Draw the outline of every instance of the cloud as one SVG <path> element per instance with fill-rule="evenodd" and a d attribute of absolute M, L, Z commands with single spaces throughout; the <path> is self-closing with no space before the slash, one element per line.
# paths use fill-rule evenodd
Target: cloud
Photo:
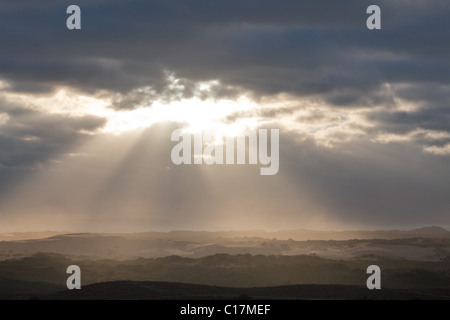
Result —
<path fill-rule="evenodd" d="M 425 148 L 425 151 L 438 155 L 450 155 L 450 143 L 449 143 L 442 147 L 434 146 L 432 146 Z"/>
<path fill-rule="evenodd" d="M 0 35 L 0 42 L 9 44 L 0 55 L 0 74 L 10 81 L 16 90 L 42 90 L 57 85 L 69 85 L 88 91 L 104 89 L 127 92 L 150 85 L 158 94 L 165 89 L 165 69 L 175 73 L 178 78 L 196 82 L 218 80 L 225 86 L 234 86 L 261 96 L 286 92 L 299 95 L 331 94 L 345 90 L 347 102 L 357 101 L 384 83 L 399 82 L 449 81 L 448 42 L 447 20 L 445 1 L 435 0 L 427 3 L 404 1 L 378 1 L 385 13 L 383 17 L 384 27 L 382 32 L 369 32 L 365 27 L 365 3 L 350 1 L 327 1 L 319 3 L 312 1 L 210 1 L 207 5 L 202 1 L 133 1 L 126 2 L 80 1 L 83 17 L 83 30 L 73 33 L 65 29 L 65 7 L 68 2 L 51 1 L 43 8 L 28 0 L 14 6 L 8 2 L 0 17 L 0 27 L 8 32 Z M 403 36 L 413 33 L 414 37 Z"/>
<path fill-rule="evenodd" d="M 0 112 L 3 112 L 2 121 L 0 125 L 0 165 L 3 167 L 32 167 L 37 164 L 47 161 L 55 154 L 64 150 L 81 141 L 87 137 L 89 133 L 95 132 L 106 124 L 106 120 L 99 117 L 93 116 L 70 117 L 62 115 L 45 113 L 15 104 L 11 104 L 7 101 L 0 101 Z"/>
<path fill-rule="evenodd" d="M 183 228 L 258 226 L 264 227 L 317 226 L 323 224 L 381 226 L 393 225 L 450 224 L 448 217 L 449 146 L 450 142 L 450 46 L 449 9 L 447 0 L 411 1 L 373 1 L 211 0 L 132 0 L 128 1 L 78 0 L 82 13 L 82 31 L 68 31 L 65 26 L 69 1 L 5 1 L 0 2 L 0 95 L 0 184 L 4 211 L 18 219 L 36 212 L 54 222 L 52 214 L 60 215 L 81 229 L 93 221 L 108 226 Z M 164 123 L 116 136 L 100 132 L 111 120 L 107 114 L 124 115 L 129 112 L 193 98 L 215 101 L 226 99 L 237 101 L 243 95 L 257 106 L 228 114 L 221 122 L 231 125 L 242 120 L 256 120 L 257 126 L 281 127 L 280 174 L 270 179 L 262 179 L 252 167 L 174 167 L 170 162 L 170 132 L 177 125 Z M 78 97 L 88 97 L 106 102 L 106 111 L 90 100 L 68 99 L 69 103 L 85 107 L 82 113 L 59 104 L 56 98 L 46 106 L 44 97 L 57 97 L 62 90 Z M 378 4 L 382 9 L 382 30 L 370 32 L 365 26 L 369 4 Z"/>

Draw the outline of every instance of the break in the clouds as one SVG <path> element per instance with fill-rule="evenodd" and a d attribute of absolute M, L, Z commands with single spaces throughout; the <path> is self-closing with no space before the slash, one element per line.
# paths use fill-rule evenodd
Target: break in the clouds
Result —
<path fill-rule="evenodd" d="M 0 4 L 0 204 L 1 229 L 11 229 L 37 225 L 43 221 L 54 223 L 54 227 L 77 228 L 126 226 L 130 229 L 217 228 L 363 226 L 367 227 L 435 224 L 448 225 L 450 166 L 450 9 L 446 0 L 344 1 L 240 0 L 76 1 L 82 11 L 82 30 L 66 29 L 66 8 L 73 2 L 52 0 L 19 2 L 6 0 Z M 244 128 L 273 127 L 281 129 L 280 170 L 278 176 L 264 180 L 246 166 L 235 168 L 174 167 L 170 162 L 170 130 L 178 126 L 187 126 L 194 130 L 215 128 L 233 134 Z M 382 29 L 369 31 L 366 27 L 366 8 L 373 3 L 382 8 Z"/>

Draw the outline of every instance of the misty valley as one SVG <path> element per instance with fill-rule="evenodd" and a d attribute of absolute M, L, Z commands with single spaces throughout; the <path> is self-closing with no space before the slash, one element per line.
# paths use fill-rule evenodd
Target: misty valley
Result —
<path fill-rule="evenodd" d="M 322 232 L 305 230 L 272 232 L 257 231 L 215 232 L 176 231 L 166 233 L 156 232 L 125 234 L 0 234 L 0 290 L 1 299 L 102 299 L 132 299 L 237 298 L 281 298 L 384 299 L 412 298 L 417 299 L 435 298 L 446 299 L 450 297 L 450 232 L 438 227 L 407 231 L 335 232 Z M 82 273 L 82 290 L 68 291 L 65 285 L 67 277 L 66 268 L 74 264 L 80 266 Z M 382 290 L 369 290 L 365 287 L 367 277 L 366 270 L 369 265 L 377 265 L 381 267 Z"/>

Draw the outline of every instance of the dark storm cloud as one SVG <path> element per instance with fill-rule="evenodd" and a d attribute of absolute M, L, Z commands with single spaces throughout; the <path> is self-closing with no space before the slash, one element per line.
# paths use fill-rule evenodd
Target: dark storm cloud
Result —
<path fill-rule="evenodd" d="M 403 112 L 399 111 L 391 112 L 387 111 L 373 112 L 367 117 L 372 121 L 378 124 L 378 129 L 390 132 L 402 133 L 406 133 L 417 128 L 440 131 L 445 131 L 450 132 L 450 111 L 448 107 L 443 107 L 439 108 L 427 109 L 414 112 Z"/>
<path fill-rule="evenodd" d="M 53 156 L 66 150 L 73 146 L 74 144 L 83 140 L 88 132 L 94 132 L 105 124 L 105 119 L 93 116 L 71 117 L 63 115 L 49 114 L 26 108 L 19 105 L 12 105 L 8 102 L 4 101 L 0 101 L 0 114 L 7 114 L 7 120 L 0 124 L 0 166 L 5 167 L 32 167 L 46 162 Z"/>
<path fill-rule="evenodd" d="M 229 85 L 261 95 L 285 92 L 302 95 L 321 94 L 330 95 L 331 102 L 352 104 L 384 83 L 401 81 L 416 82 L 428 81 L 449 82 L 449 56 L 448 6 L 445 0 L 422 1 L 376 1 L 383 8 L 383 31 L 368 31 L 365 26 L 366 15 L 365 10 L 370 3 L 365 1 L 253 1 L 180 1 L 78 1 L 82 11 L 82 31 L 68 31 L 65 27 L 67 1 L 24 1 L 16 5 L 6 1 L 0 13 L 0 29 L 9 31 L 1 34 L 0 74 L 9 80 L 17 90 L 25 90 L 31 82 L 39 86 L 70 85 L 89 91 L 108 89 L 124 92 L 150 85 L 159 93 L 168 85 L 164 70 L 174 72 L 178 77 L 192 81 L 220 80 L 223 85 Z"/>
<path fill-rule="evenodd" d="M 424 104 L 429 107 L 437 107 L 446 106 L 450 105 L 450 85 L 445 86 L 437 82 L 431 82 L 429 83 L 423 83 L 419 85 L 410 85 L 396 90 L 397 95 L 401 98 L 411 101 L 419 102 Z"/>
<path fill-rule="evenodd" d="M 406 110 L 398 110 L 394 107 L 399 104 L 393 101 L 393 96 L 386 93 L 385 97 L 391 97 L 391 102 L 383 104 L 386 108 L 366 112 L 366 119 L 374 125 L 366 130 L 369 135 L 375 135 L 378 133 L 390 133 L 402 135 L 407 135 L 421 129 L 443 133 L 450 133 L 450 86 L 433 82 L 431 83 L 426 83 L 402 86 L 395 89 L 396 97 L 408 102 L 413 102 L 419 105 L 418 109 Z M 449 142 L 448 136 L 432 138 L 417 133 L 409 140 L 413 140 L 417 143 L 427 146 L 431 144 L 442 146 Z"/>

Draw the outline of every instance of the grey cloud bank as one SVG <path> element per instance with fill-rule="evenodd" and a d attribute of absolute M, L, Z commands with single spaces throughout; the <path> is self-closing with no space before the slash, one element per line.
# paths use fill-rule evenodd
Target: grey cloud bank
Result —
<path fill-rule="evenodd" d="M 392 226 L 435 224 L 449 226 L 450 152 L 450 107 L 450 9 L 446 0 L 414 1 L 293 1 L 289 0 L 173 1 L 76 1 L 82 11 L 83 30 L 69 31 L 65 26 L 69 1 L 7 1 L 0 3 L 0 91 L 0 202 L 1 216 L 10 219 L 53 212 L 64 215 L 75 224 L 82 219 L 126 221 L 125 212 L 131 207 L 136 212 L 129 225 L 174 227 L 258 225 L 283 227 L 327 223 L 339 225 Z M 150 107 L 155 100 L 170 101 L 196 96 L 234 99 L 244 93 L 256 102 L 271 99 L 283 102 L 284 94 L 299 104 L 237 113 L 227 119 L 230 123 L 253 116 L 269 119 L 290 118 L 300 126 L 346 127 L 327 136 L 332 147 L 324 147 L 318 141 L 316 129 L 306 129 L 301 133 L 280 121 L 275 123 L 280 129 L 280 173 L 269 182 L 254 174 L 251 168 L 208 168 L 208 175 L 200 168 L 173 168 L 170 162 L 170 130 L 156 125 L 146 129 L 135 143 L 133 134 L 122 137 L 108 137 L 98 131 L 108 122 L 106 117 L 90 115 L 69 116 L 33 109 L 32 102 L 15 101 L 7 95 L 51 96 L 62 86 L 81 94 L 112 98 L 110 109 L 118 111 Z M 382 30 L 370 31 L 365 27 L 366 9 L 372 3 L 382 8 Z M 87 154 L 58 164 L 61 173 L 54 174 L 54 164 L 72 153 Z M 37 175 L 49 177 L 43 185 L 28 181 Z M 215 80 L 215 85 L 202 91 L 199 83 Z M 306 100 L 321 106 L 321 110 L 309 108 Z M 344 123 L 355 115 L 361 122 Z M 117 162 L 109 166 L 100 164 L 116 158 Z M 178 79 L 178 87 L 173 86 L 174 76 Z M 140 169 L 146 173 L 138 179 Z"/>

